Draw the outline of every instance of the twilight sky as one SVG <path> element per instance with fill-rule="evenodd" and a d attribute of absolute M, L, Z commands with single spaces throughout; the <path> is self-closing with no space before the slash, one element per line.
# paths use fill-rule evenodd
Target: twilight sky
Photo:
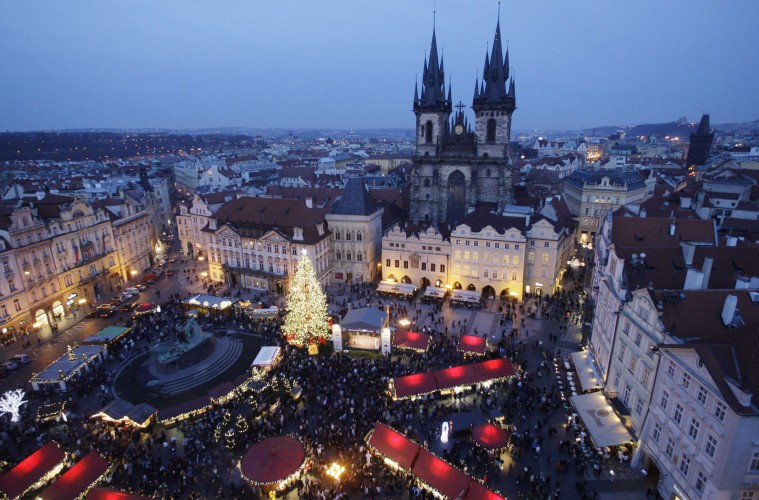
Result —
<path fill-rule="evenodd" d="M 453 79 L 453 99 L 470 106 L 475 76 L 481 74 L 486 44 L 492 43 L 498 8 L 497 1 L 417 0 L 318 0 L 108 0 L 3 0 L 0 4 L 0 130 L 127 127 L 203 128 L 232 126 L 298 128 L 340 128 L 413 127 L 412 101 L 415 77 L 421 77 L 424 56 L 430 45 L 433 7 L 437 9 L 437 40 L 444 53 L 446 76 Z M 510 41 L 510 61 L 516 72 L 517 110 L 514 115 L 514 130 L 586 127 L 671 121 L 683 116 L 696 121 L 702 112 L 711 112 L 712 124 L 759 119 L 758 1 L 751 0 L 652 0 L 624 1 L 508 0 L 501 5 L 502 36 Z"/>

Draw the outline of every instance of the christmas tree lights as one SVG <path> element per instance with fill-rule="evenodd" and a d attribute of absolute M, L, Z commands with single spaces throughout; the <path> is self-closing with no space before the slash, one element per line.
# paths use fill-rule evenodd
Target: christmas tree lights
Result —
<path fill-rule="evenodd" d="M 285 318 L 283 331 L 288 341 L 292 344 L 301 347 L 318 341 L 325 342 L 329 331 L 326 296 L 316 277 L 314 268 L 304 248 L 292 282 L 291 289 L 288 295 L 286 308 L 287 314 Z"/>

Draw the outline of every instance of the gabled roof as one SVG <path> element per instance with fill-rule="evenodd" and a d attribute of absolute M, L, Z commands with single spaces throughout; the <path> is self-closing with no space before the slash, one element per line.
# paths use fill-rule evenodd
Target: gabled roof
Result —
<path fill-rule="evenodd" d="M 338 215 L 349 215 L 364 216 L 369 215 L 377 211 L 377 208 L 372 201 L 367 188 L 364 182 L 361 178 L 349 178 L 346 183 L 339 201 L 332 208 L 331 213 Z"/>
<path fill-rule="evenodd" d="M 746 325 L 759 325 L 759 303 L 752 302 L 751 291 L 731 289 L 729 290 L 681 290 L 676 292 L 660 290 L 655 291 L 653 295 L 657 302 L 661 301 L 663 306 L 661 320 L 670 335 L 682 339 L 691 339 L 702 338 L 719 333 L 727 332 L 732 329 L 723 323 L 722 316 L 723 309 L 727 296 L 732 295 L 737 297 L 736 309 L 740 312 L 740 316 Z"/>

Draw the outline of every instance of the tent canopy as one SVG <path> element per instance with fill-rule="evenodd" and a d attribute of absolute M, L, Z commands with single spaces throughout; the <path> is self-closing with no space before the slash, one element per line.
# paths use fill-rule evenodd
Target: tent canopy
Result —
<path fill-rule="evenodd" d="M 396 332 L 393 339 L 393 345 L 397 347 L 409 348 L 422 351 L 426 351 L 429 347 L 430 341 L 430 336 L 426 334 L 417 332 Z"/>
<path fill-rule="evenodd" d="M 50 442 L 45 445 L 27 457 L 7 473 L 0 477 L 0 492 L 10 498 L 15 498 L 20 496 L 35 483 L 64 460 L 65 454 L 56 443 Z"/>
<path fill-rule="evenodd" d="M 488 489 L 476 480 L 472 480 L 470 484 L 469 489 L 465 497 L 466 500 L 506 500 L 501 496 Z"/>
<path fill-rule="evenodd" d="M 134 494 L 120 491 L 108 488 L 103 488 L 97 487 L 90 490 L 85 498 L 88 500 L 149 500 L 149 497 Z"/>
<path fill-rule="evenodd" d="M 377 288 L 377 292 L 410 295 L 412 295 L 416 292 L 417 288 L 415 285 L 396 282 L 386 282 L 384 281 L 379 284 Z"/>
<path fill-rule="evenodd" d="M 499 358 L 483 362 L 459 366 L 437 371 L 423 373 L 393 378 L 396 399 L 416 396 L 440 390 L 450 389 L 455 387 L 505 378 L 513 376 L 515 372 L 511 363 L 507 358 Z"/>
<path fill-rule="evenodd" d="M 262 346 L 259 351 L 251 366 L 271 366 L 276 358 L 280 351 L 280 347 L 274 346 Z"/>
<path fill-rule="evenodd" d="M 410 470 L 421 448 L 420 446 L 384 424 L 378 423 L 373 431 L 371 436 L 368 441 L 369 445 L 406 470 Z"/>
<path fill-rule="evenodd" d="M 427 297 L 444 298 L 446 292 L 446 288 L 438 287 L 428 286 L 425 290 L 424 296 Z"/>
<path fill-rule="evenodd" d="M 449 389 L 456 387 L 477 383 L 479 380 L 475 371 L 472 367 L 474 365 L 463 365 L 440 370 L 434 372 L 435 379 L 440 390 Z"/>
<path fill-rule="evenodd" d="M 87 491 L 109 468 L 109 463 L 96 452 L 92 451 L 78 462 L 50 486 L 38 496 L 44 500 L 74 500 Z"/>
<path fill-rule="evenodd" d="M 451 300 L 455 300 L 457 301 L 475 303 L 481 301 L 481 294 L 475 291 L 457 290 L 453 290 L 451 296 Z"/>
<path fill-rule="evenodd" d="M 461 335 L 458 346 L 458 350 L 464 352 L 468 352 L 478 354 L 485 354 L 486 346 L 486 338 L 472 335 Z"/>
<path fill-rule="evenodd" d="M 240 463 L 240 470 L 246 479 L 256 484 L 271 484 L 285 480 L 301 468 L 305 460 L 305 450 L 302 443 L 296 439 L 288 436 L 277 436 L 267 438 L 253 445 L 247 450 Z"/>
<path fill-rule="evenodd" d="M 487 423 L 472 427 L 472 438 L 474 442 L 486 449 L 497 449 L 506 447 L 509 442 L 509 435 L 507 430 L 498 427 L 491 423 Z"/>
<path fill-rule="evenodd" d="M 343 330 L 366 331 L 373 331 L 379 333 L 381 329 L 385 327 L 387 322 L 387 314 L 383 311 L 375 307 L 367 307 L 350 310 L 341 321 L 340 325 Z"/>
<path fill-rule="evenodd" d="M 438 387 L 435 379 L 434 372 L 429 372 L 425 373 L 421 373 L 400 377 L 394 378 L 394 386 L 396 397 L 401 398 L 419 395 L 437 391 Z"/>
<path fill-rule="evenodd" d="M 422 449 L 412 469 L 412 473 L 427 484 L 444 495 L 449 498 L 457 498 L 465 493 L 469 486 L 472 479 L 460 470 L 452 466 L 425 449 Z"/>
<path fill-rule="evenodd" d="M 84 340 L 84 342 L 89 343 L 107 343 L 119 338 L 120 337 L 130 331 L 130 328 L 113 326 L 108 326 L 96 334 Z"/>
<path fill-rule="evenodd" d="M 577 351 L 579 352 L 574 352 L 570 355 L 578 375 L 582 390 L 585 391 L 601 388 L 603 384 L 597 376 L 593 367 L 588 351 Z"/>
<path fill-rule="evenodd" d="M 601 391 L 588 394 L 573 396 L 570 399 L 588 430 L 593 441 L 597 447 L 613 446 L 629 442 L 632 438 L 629 432 L 606 399 Z"/>
<path fill-rule="evenodd" d="M 484 381 L 494 379 L 499 379 L 514 376 L 515 372 L 512 364 L 508 358 L 498 358 L 495 359 L 471 365 L 478 374 L 479 381 Z"/>

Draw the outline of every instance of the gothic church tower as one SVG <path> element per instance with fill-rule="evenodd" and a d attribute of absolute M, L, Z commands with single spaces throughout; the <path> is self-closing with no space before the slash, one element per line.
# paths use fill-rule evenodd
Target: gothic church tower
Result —
<path fill-rule="evenodd" d="M 476 81 L 472 108 L 475 114 L 475 126 L 473 131 L 465 117 L 463 104 L 456 105 L 457 111 L 451 119 L 452 103 L 450 84 L 446 97 L 443 61 L 438 59 L 436 36 L 434 28 L 429 60 L 425 59 L 421 94 L 416 86 L 413 107 L 416 118 L 416 147 L 411 192 L 411 220 L 419 224 L 437 226 L 443 223 L 453 227 L 468 213 L 475 209 L 499 212 L 514 201 L 508 151 L 512 113 L 516 109 L 514 81 L 509 78 L 508 53 L 503 57 L 499 22 L 491 54 L 486 56 L 482 82 Z"/>

